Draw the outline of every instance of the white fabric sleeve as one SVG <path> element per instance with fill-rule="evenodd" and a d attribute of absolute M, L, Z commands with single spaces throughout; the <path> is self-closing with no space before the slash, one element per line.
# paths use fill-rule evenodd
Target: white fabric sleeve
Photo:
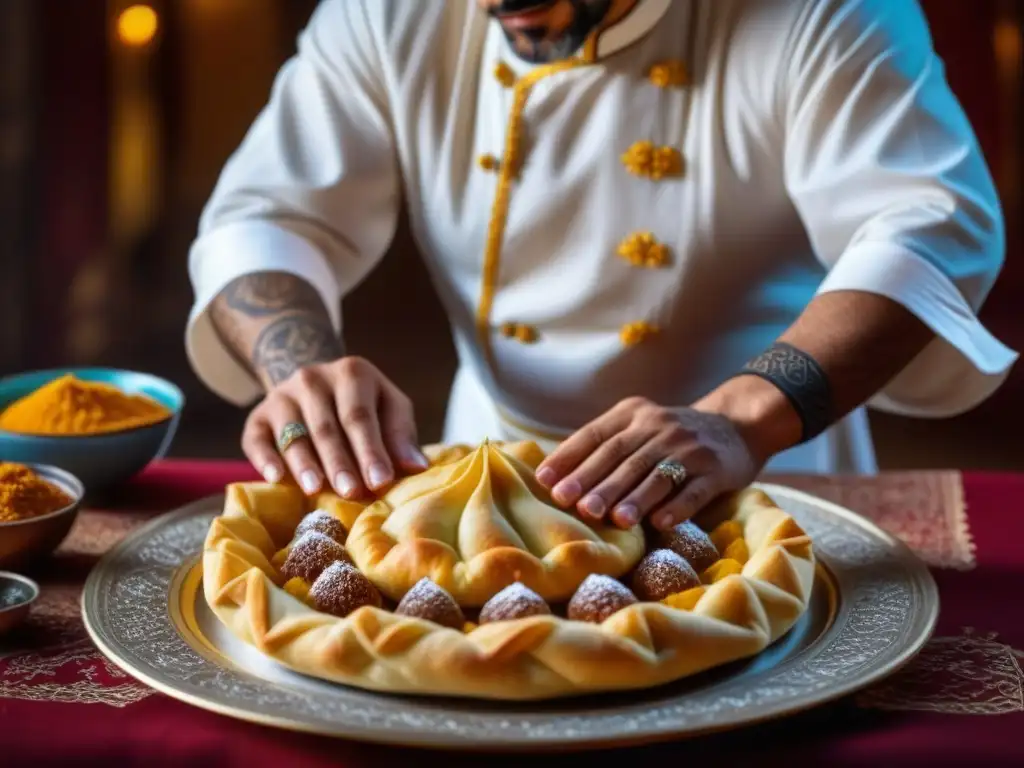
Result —
<path fill-rule="evenodd" d="M 937 338 L 869 403 L 874 407 L 899 414 L 926 417 L 950 416 L 970 409 L 995 392 L 1018 356 L 994 338 L 975 317 L 1001 269 L 1004 257 L 1004 226 L 998 197 L 973 131 L 946 81 L 942 63 L 933 50 L 928 27 L 917 0 L 818 0 L 807 4 L 790 40 L 779 104 L 786 131 L 784 165 L 787 189 L 805 224 L 815 252 L 828 271 L 818 293 L 853 290 L 883 295 L 903 305 L 936 332 Z"/>
<path fill-rule="evenodd" d="M 262 394 L 259 384 L 221 341 L 210 320 L 209 305 L 222 289 L 239 276 L 265 271 L 286 271 L 316 286 L 338 332 L 341 327 L 341 299 L 379 263 L 394 236 L 400 202 L 397 163 L 377 31 L 364 4 L 370 0 L 324 0 L 300 37 L 297 54 L 280 70 L 267 104 L 226 166 L 200 220 L 199 233 L 189 253 L 189 272 L 195 296 L 186 331 L 186 349 L 195 373 L 211 390 L 232 403 L 244 405 Z"/>

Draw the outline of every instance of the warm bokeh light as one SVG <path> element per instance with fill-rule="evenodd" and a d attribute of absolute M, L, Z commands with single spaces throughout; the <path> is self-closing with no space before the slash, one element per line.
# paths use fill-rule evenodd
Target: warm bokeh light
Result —
<path fill-rule="evenodd" d="M 157 34 L 159 27 L 159 17 L 154 9 L 146 5 L 134 5 L 124 10 L 119 16 L 117 27 L 119 39 L 126 45 L 141 47 L 150 43 Z"/>

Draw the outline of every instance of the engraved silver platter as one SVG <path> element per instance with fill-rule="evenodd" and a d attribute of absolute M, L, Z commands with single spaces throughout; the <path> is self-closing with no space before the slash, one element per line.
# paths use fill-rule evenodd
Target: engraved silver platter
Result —
<path fill-rule="evenodd" d="M 223 497 L 210 497 L 152 521 L 110 552 L 88 577 L 82 600 L 85 625 L 100 650 L 129 674 L 166 695 L 221 714 L 285 729 L 371 742 L 448 749 L 503 750 L 589 749 L 682 738 L 744 726 L 802 711 L 856 692 L 898 670 L 920 650 L 932 633 L 939 611 L 938 590 L 925 565 L 902 543 L 853 512 L 787 487 L 759 484 L 811 534 L 820 566 L 810 607 L 790 633 L 760 655 L 669 686 L 640 692 L 527 704 L 390 696 L 327 683 L 289 672 L 231 636 L 208 609 L 202 594 L 200 556 L 209 523 L 222 509 Z"/>

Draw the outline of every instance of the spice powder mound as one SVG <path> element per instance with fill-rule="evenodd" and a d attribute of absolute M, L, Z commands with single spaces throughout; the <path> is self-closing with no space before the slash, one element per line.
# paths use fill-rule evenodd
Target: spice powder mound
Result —
<path fill-rule="evenodd" d="M 0 430 L 20 434 L 51 436 L 78 436 L 103 434 L 152 425 L 172 416 L 170 410 L 146 396 L 129 394 L 105 383 L 79 380 L 74 375 L 66 375 L 52 381 L 10 405 L 0 413 Z"/>
<path fill-rule="evenodd" d="M 46 515 L 61 509 L 71 504 L 73 500 L 60 489 L 40 477 L 29 468 L 18 464 L 0 462 L 0 523 L 9 523 Z"/>

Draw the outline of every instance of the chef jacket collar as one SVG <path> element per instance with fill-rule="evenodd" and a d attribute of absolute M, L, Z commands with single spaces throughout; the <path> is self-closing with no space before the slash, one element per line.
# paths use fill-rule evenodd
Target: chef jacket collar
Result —
<path fill-rule="evenodd" d="M 575 55 L 589 62 L 598 62 L 628 47 L 646 36 L 661 20 L 670 8 L 671 0 L 639 0 L 632 10 L 616 24 L 591 34 Z M 506 41 L 505 46 L 514 69 L 521 72 L 533 67 L 515 56 L 511 44 Z"/>

